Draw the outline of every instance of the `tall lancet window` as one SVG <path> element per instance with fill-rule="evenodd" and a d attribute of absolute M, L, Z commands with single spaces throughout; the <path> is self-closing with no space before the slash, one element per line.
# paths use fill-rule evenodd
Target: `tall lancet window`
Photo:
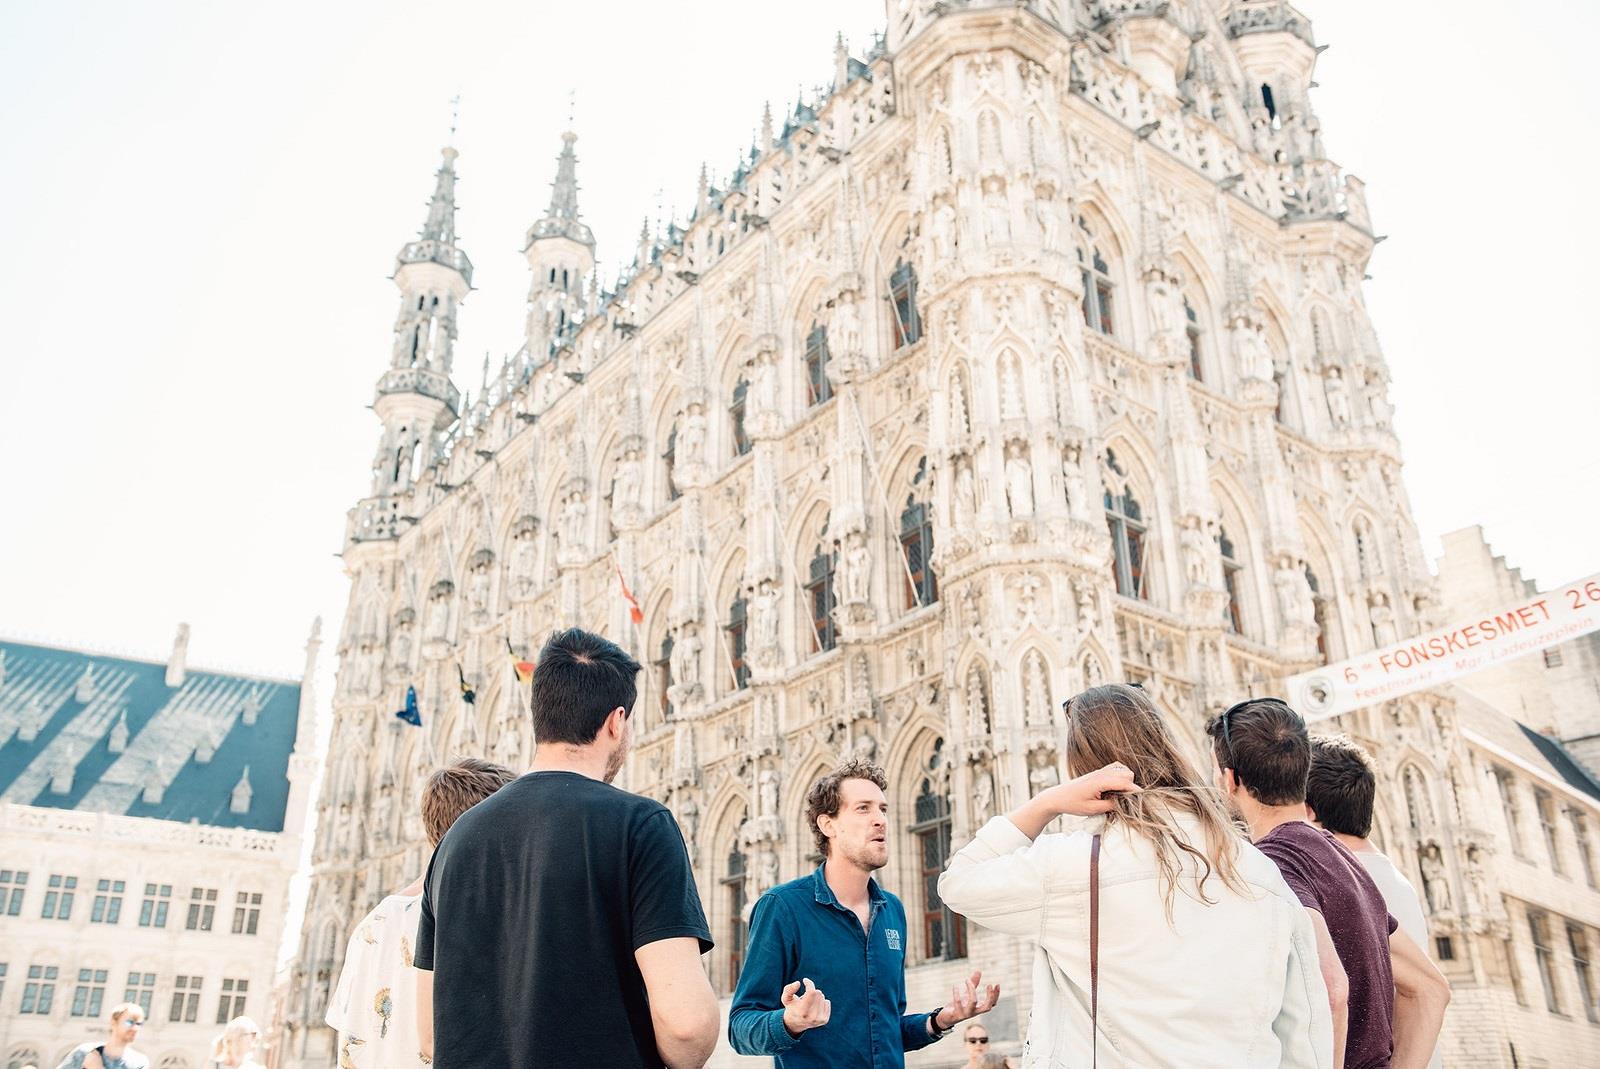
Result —
<path fill-rule="evenodd" d="M 1125 486 L 1119 494 L 1108 487 L 1104 495 L 1104 508 L 1112 543 L 1114 575 L 1118 594 L 1149 601 L 1144 559 L 1147 528 L 1142 516 L 1142 510 L 1130 488 Z M 1113 472 L 1121 473 L 1114 456 L 1108 452 L 1107 463 Z"/>
<path fill-rule="evenodd" d="M 731 663 L 736 689 L 744 689 L 748 684 L 750 670 L 746 660 L 747 648 L 747 603 L 742 594 L 738 594 L 730 606 L 727 621 L 724 627 L 727 644 L 727 650 Z"/>
<path fill-rule="evenodd" d="M 736 825 L 721 884 L 725 909 L 728 956 L 727 991 L 735 990 L 745 957 L 749 928 L 746 911 L 748 901 L 747 878 L 748 865 L 747 857 L 739 840 L 739 833 Z"/>
<path fill-rule="evenodd" d="M 1189 375 L 1196 381 L 1204 382 L 1202 332 L 1197 313 L 1186 297 L 1183 303 L 1185 315 L 1185 328 L 1189 358 Z"/>
<path fill-rule="evenodd" d="M 808 581 L 805 588 L 811 615 L 813 652 L 821 652 L 833 649 L 837 640 L 833 611 L 836 601 L 834 578 L 837 554 L 818 545 L 811 562 Z"/>
<path fill-rule="evenodd" d="M 832 397 L 832 386 L 827 374 L 827 367 L 830 356 L 828 349 L 826 330 L 821 324 L 814 324 L 805 341 L 804 358 L 807 379 L 808 405 L 813 406 L 822 404 Z"/>
<path fill-rule="evenodd" d="M 668 434 L 665 450 L 662 454 L 662 458 L 665 463 L 665 474 L 668 502 L 677 500 L 680 495 L 680 490 L 676 482 L 676 451 L 678 435 L 678 429 L 675 423 Z"/>
<path fill-rule="evenodd" d="M 926 503 L 917 501 L 914 495 L 908 495 L 901 517 L 900 541 L 906 564 L 906 581 L 905 604 L 907 609 L 930 604 L 938 600 L 937 582 L 930 563 L 933 547 L 933 534 L 930 511 Z"/>
<path fill-rule="evenodd" d="M 949 796 L 949 770 L 946 766 L 942 739 L 937 739 L 923 774 L 914 804 L 914 822 L 910 829 L 917 845 L 918 871 L 921 884 L 923 944 L 925 960 L 947 960 L 963 958 L 967 956 L 965 921 L 946 906 L 938 894 L 938 878 L 946 866 L 951 852 L 951 808 Z"/>
<path fill-rule="evenodd" d="M 1085 320 L 1090 329 L 1109 336 L 1115 334 L 1115 325 L 1113 295 L 1115 285 L 1110 276 L 1110 269 L 1086 223 L 1081 218 L 1078 223 L 1084 234 L 1078 250 L 1084 292 L 1083 309 Z"/>
<path fill-rule="evenodd" d="M 890 279 L 889 298 L 893 312 L 893 334 L 894 348 L 898 349 L 914 343 L 921 338 L 922 327 L 916 303 L 917 278 L 911 265 L 902 261 L 898 263 Z"/>
<path fill-rule="evenodd" d="M 728 409 L 735 455 L 742 456 L 751 450 L 751 441 L 746 428 L 746 409 L 749 384 L 742 376 L 736 383 L 732 392 Z"/>
<path fill-rule="evenodd" d="M 673 635 L 669 632 L 663 637 L 657 658 L 650 663 L 657 691 L 658 709 L 662 722 L 672 719 L 674 709 L 669 697 L 669 691 L 674 683 L 672 669 L 672 653 L 674 645 Z"/>
<path fill-rule="evenodd" d="M 1241 588 L 1240 575 L 1243 569 L 1242 564 L 1238 561 L 1234 544 L 1229 538 L 1225 529 L 1219 526 L 1217 539 L 1221 559 L 1223 582 L 1228 595 L 1227 618 L 1231 630 L 1236 634 L 1243 634 L 1243 617 L 1240 592 Z"/>

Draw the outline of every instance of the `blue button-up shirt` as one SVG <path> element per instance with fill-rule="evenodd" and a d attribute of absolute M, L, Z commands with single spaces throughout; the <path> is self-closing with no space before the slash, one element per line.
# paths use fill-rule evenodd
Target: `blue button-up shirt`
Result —
<path fill-rule="evenodd" d="M 904 966 L 908 937 L 906 916 L 900 901 L 869 879 L 869 921 L 865 932 L 856 914 L 837 900 L 820 867 L 811 875 L 775 887 L 759 898 L 752 915 L 747 952 L 730 1011 L 728 1038 L 739 1054 L 775 1056 L 778 1069 L 904 1069 L 904 1052 L 929 1046 L 928 1013 L 905 1014 Z M 808 977 L 832 1004 L 829 1023 L 793 1038 L 784 1027 L 781 994 L 786 984 Z"/>

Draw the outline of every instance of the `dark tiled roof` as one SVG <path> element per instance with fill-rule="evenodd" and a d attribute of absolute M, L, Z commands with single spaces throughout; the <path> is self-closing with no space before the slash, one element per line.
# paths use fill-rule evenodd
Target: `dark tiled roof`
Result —
<path fill-rule="evenodd" d="M 1572 787 L 1600 801 L 1600 782 L 1585 769 L 1558 740 L 1546 736 L 1518 722 L 1518 726 L 1531 744 L 1537 749 L 1554 771 Z"/>
<path fill-rule="evenodd" d="M 287 769 L 296 734 L 300 699 L 299 682 L 204 671 L 189 671 L 179 688 L 165 685 L 165 664 L 0 640 L 4 660 L 0 685 L 0 800 L 26 805 L 114 813 L 217 826 L 282 831 L 288 795 Z M 243 812 L 232 812 L 235 787 L 247 777 L 250 788 L 249 805 Z M 93 685 L 80 685 L 89 671 Z"/>

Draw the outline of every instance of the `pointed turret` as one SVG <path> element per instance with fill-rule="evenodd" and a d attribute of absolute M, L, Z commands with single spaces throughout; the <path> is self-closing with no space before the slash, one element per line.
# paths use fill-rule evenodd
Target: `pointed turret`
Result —
<path fill-rule="evenodd" d="M 594 267 L 594 238 L 590 229 L 579 217 L 575 146 L 577 135 L 569 130 L 564 135 L 547 213 L 527 230 L 525 251 L 532 274 L 526 335 L 528 354 L 536 361 L 548 359 L 570 339 L 586 313 L 582 285 Z"/>
<path fill-rule="evenodd" d="M 374 409 L 385 426 L 373 467 L 372 496 L 362 506 L 351 536 L 359 540 L 395 536 L 396 497 L 405 494 L 433 459 L 438 434 L 455 418 L 459 397 L 450 379 L 458 308 L 471 288 L 472 264 L 456 244 L 455 148 L 445 147 L 426 217 L 416 240 L 406 243 L 398 253 L 393 280 L 401 292 L 389 368 L 377 383 Z"/>

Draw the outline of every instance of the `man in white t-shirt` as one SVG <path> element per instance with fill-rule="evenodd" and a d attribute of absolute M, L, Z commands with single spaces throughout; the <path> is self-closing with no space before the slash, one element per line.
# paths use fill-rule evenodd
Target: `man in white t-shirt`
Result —
<path fill-rule="evenodd" d="M 338 1032 L 338 1065 L 343 1069 L 416 1069 L 431 1064 L 417 1033 L 417 972 L 412 965 L 424 878 L 420 877 L 382 900 L 357 926 L 349 942 L 340 979 L 326 1012 L 326 1023 Z M 447 830 L 467 810 L 517 778 L 515 773 L 499 765 L 468 757 L 434 773 L 425 785 L 421 800 L 422 817 L 431 847 L 437 847 Z"/>
<path fill-rule="evenodd" d="M 1367 752 L 1346 736 L 1312 736 L 1306 804 L 1310 821 L 1332 834 L 1355 855 L 1376 884 L 1390 912 L 1406 935 L 1425 951 L 1432 945 L 1422 905 L 1412 884 L 1391 860 L 1370 843 L 1375 794 L 1375 778 Z M 1439 1069 L 1443 1065 L 1437 1045 L 1429 1062 L 1429 1069 Z"/>

